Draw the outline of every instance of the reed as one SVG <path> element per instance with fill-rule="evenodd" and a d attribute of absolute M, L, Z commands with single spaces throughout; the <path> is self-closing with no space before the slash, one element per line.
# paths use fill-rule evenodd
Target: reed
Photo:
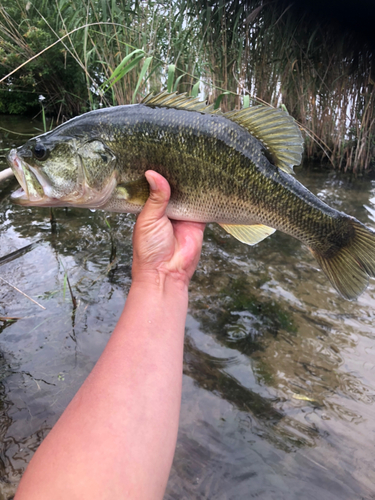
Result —
<path fill-rule="evenodd" d="M 184 0 L 151 2 L 94 0 L 43 0 L 34 4 L 25 0 L 3 0 L 0 10 L 0 78 L 21 64 L 30 61 L 5 81 L 0 94 L 0 112 L 3 94 L 19 96 L 7 112 L 17 112 L 17 106 L 42 94 L 47 111 L 56 116 L 58 121 L 96 107 L 135 102 L 148 92 L 158 92 L 162 87 L 174 91 L 199 93 L 225 110 L 248 103 L 248 99 L 285 107 L 298 121 L 305 132 L 306 141 L 305 154 L 310 159 L 328 159 L 335 168 L 347 171 L 364 172 L 375 168 L 375 84 L 374 55 L 371 47 L 357 41 L 353 35 L 339 32 L 332 26 L 319 23 L 307 17 L 301 20 L 289 5 L 278 2 L 263 3 L 259 0 L 205 1 Z M 38 52 L 60 39 L 62 40 L 35 59 Z"/>
<path fill-rule="evenodd" d="M 361 172 L 375 167 L 375 112 L 374 55 L 370 47 L 358 42 L 352 34 L 339 32 L 334 26 L 317 24 L 313 19 L 296 17 L 294 12 L 281 4 L 263 4 L 259 2 L 199 2 L 204 9 L 202 32 L 206 37 L 204 59 L 210 61 L 210 67 L 204 78 L 225 89 L 240 95 L 247 94 L 275 106 L 284 105 L 300 124 L 305 132 L 306 144 L 305 152 L 307 157 L 321 160 L 326 157 L 335 168 L 347 171 Z M 232 97 L 223 107 L 239 106 L 239 100 Z M 196 2 L 191 2 L 191 9 L 196 8 Z M 214 89 L 213 100 L 218 92 Z"/>

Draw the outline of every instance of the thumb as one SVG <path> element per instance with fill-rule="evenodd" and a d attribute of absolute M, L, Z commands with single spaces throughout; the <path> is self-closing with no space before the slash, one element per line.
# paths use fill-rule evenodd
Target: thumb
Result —
<path fill-rule="evenodd" d="M 170 187 L 168 181 L 161 175 L 151 170 L 150 170 L 145 173 L 145 175 L 150 187 L 150 195 L 142 211 L 142 218 L 146 218 L 150 221 L 156 221 L 163 217 L 170 198 Z"/>

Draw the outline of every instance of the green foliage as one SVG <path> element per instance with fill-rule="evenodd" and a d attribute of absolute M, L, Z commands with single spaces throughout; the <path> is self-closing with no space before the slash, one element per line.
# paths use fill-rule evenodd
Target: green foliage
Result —
<path fill-rule="evenodd" d="M 41 110 L 37 97 L 43 94 L 46 112 L 55 115 L 59 121 L 97 107 L 139 101 L 145 94 L 166 89 L 196 95 L 202 91 L 210 102 L 226 110 L 250 105 L 250 101 L 263 102 L 285 109 L 300 122 L 306 134 L 306 155 L 310 158 L 328 158 L 335 167 L 352 171 L 369 169 L 374 162 L 375 110 L 375 87 L 371 64 L 373 53 L 365 44 L 359 45 L 353 36 L 338 32 L 334 26 L 322 25 L 309 18 L 302 19 L 293 13 L 293 8 L 284 9 L 282 2 L 265 3 L 260 0 L 205 1 L 179 0 L 172 2 L 166 0 L 141 2 L 128 0 L 57 0 L 53 1 L 3 0 L 0 7 L 0 80 L 24 63 L 28 63 L 4 80 L 0 89 L 0 113 L 36 113 Z"/>
<path fill-rule="evenodd" d="M 4 90 L 5 89 L 0 89 L 0 113 L 5 114 L 18 114 L 37 113 L 39 109 L 38 97 L 36 93 L 30 91 L 24 92 Z"/>
<path fill-rule="evenodd" d="M 197 97 L 199 92 L 200 81 L 198 80 L 199 81 L 195 83 L 192 89 L 191 94 L 192 97 Z"/>
<path fill-rule="evenodd" d="M 67 108 L 64 104 L 69 103 L 70 107 L 68 116 L 81 111 L 81 107 L 73 102 L 78 100 L 84 103 L 83 95 L 86 91 L 85 81 L 75 61 L 66 57 L 66 52 L 62 46 L 56 45 L 43 55 L 31 61 L 5 82 L 0 93 L 0 111 L 12 114 L 27 113 L 34 113 L 40 108 L 38 100 L 39 95 L 44 95 L 47 99 L 49 111 L 55 113 L 64 108 L 64 112 L 67 113 Z M 2 63 L 0 67 L 0 79 L 55 41 L 56 37 L 48 24 L 37 10 L 33 8 L 30 2 L 20 2 L 16 3 L 5 0 L 0 7 L 0 30 L 2 34 L 0 41 L 0 58 Z"/>
<path fill-rule="evenodd" d="M 170 94 L 172 92 L 173 84 L 174 79 L 175 75 L 176 66 L 174 64 L 170 64 L 168 67 L 168 75 L 167 86 L 167 90 Z"/>

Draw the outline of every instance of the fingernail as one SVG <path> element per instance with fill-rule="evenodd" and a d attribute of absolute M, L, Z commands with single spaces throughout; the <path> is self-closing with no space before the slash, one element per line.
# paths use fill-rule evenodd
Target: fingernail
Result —
<path fill-rule="evenodd" d="M 148 176 L 146 177 L 149 184 L 151 190 L 156 190 L 157 188 L 156 182 L 155 181 L 152 176 Z"/>

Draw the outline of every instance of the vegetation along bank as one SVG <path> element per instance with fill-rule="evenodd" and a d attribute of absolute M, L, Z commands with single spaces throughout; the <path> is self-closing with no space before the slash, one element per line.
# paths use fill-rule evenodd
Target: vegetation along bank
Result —
<path fill-rule="evenodd" d="M 282 1 L 268 2 L 258 0 L 208 1 L 177 0 L 173 2 L 166 1 L 88 0 L 43 0 L 38 2 L 3 0 L 0 7 L 0 112 L 10 114 L 31 114 L 46 113 L 52 117 L 55 124 L 86 111 L 100 107 L 139 101 L 150 92 L 159 92 L 162 88 L 201 95 L 225 110 L 249 105 L 260 101 L 278 107 L 283 105 L 302 127 L 305 139 L 305 154 L 309 159 L 326 160 L 336 169 L 358 173 L 374 171 L 375 167 L 375 88 L 374 43 L 364 24 L 351 22 L 339 16 L 346 8 L 338 9 L 333 17 L 321 2 L 314 2 L 318 7 L 312 12 L 309 2 L 303 2 L 304 7 Z M 360 1 L 356 11 L 366 13 Z"/>

